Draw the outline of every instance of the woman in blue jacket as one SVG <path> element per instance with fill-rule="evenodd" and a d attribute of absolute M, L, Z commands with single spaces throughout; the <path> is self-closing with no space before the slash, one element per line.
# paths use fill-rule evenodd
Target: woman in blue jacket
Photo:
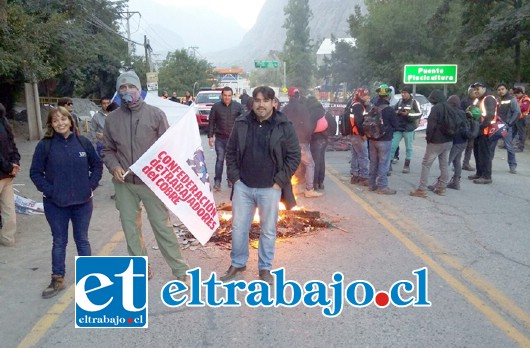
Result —
<path fill-rule="evenodd" d="M 69 222 L 72 221 L 73 234 L 79 256 L 91 256 L 91 249 L 88 237 L 88 230 L 93 208 L 93 192 L 96 188 L 102 176 L 103 165 L 101 160 L 88 139 L 75 134 L 74 129 L 75 124 L 71 114 L 63 106 L 49 111 L 46 126 L 46 132 L 43 139 L 38 143 L 34 153 L 29 176 L 39 191 L 43 192 L 43 201 L 46 218 L 50 226 L 53 238 L 52 255 L 52 279 L 50 284 L 42 293 L 42 298 L 49 298 L 55 296 L 61 290 L 65 288 L 64 278 L 65 274 L 65 262 Z"/>

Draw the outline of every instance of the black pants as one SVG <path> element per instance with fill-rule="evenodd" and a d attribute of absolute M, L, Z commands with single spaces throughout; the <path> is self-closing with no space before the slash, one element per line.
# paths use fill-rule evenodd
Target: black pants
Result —
<path fill-rule="evenodd" d="M 498 139 L 492 140 L 486 135 L 481 134 L 475 139 L 474 146 L 474 155 L 476 163 L 476 175 L 483 178 L 487 179 L 491 179 L 492 173 L 492 161 L 494 157 L 495 149 L 497 145 Z"/>

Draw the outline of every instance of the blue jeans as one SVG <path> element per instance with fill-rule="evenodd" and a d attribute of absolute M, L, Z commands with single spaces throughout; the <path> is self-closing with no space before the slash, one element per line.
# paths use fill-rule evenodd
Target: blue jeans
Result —
<path fill-rule="evenodd" d="M 351 150 L 351 162 L 350 175 L 357 176 L 363 178 L 368 178 L 369 172 L 368 144 L 368 141 L 362 137 L 358 135 L 352 135 L 351 138 L 352 149 Z"/>
<path fill-rule="evenodd" d="M 391 145 L 392 141 L 370 141 L 370 150 L 369 183 L 370 187 L 384 188 L 388 186 L 388 182 L 387 173 L 389 169 L 390 163 Z"/>
<path fill-rule="evenodd" d="M 391 151 L 391 154 L 394 154 L 398 148 L 400 143 L 401 139 L 404 139 L 406 150 L 406 155 L 405 159 L 407 160 L 411 160 L 412 159 L 413 149 L 414 131 L 400 132 L 402 131 L 394 131 L 393 135 Z"/>
<path fill-rule="evenodd" d="M 506 130 L 506 134 L 504 138 L 503 138 L 507 153 L 507 162 L 510 168 L 516 168 L 517 164 L 515 154 L 513 143 L 513 136 L 515 129 L 516 128 L 507 126 Z M 493 149 L 494 153 L 495 149 Z"/>
<path fill-rule="evenodd" d="M 226 155 L 226 148 L 228 141 L 228 137 L 227 139 L 223 139 L 216 136 L 215 139 L 215 150 L 217 158 L 216 160 L 215 167 L 215 173 L 214 182 L 219 184 L 222 180 L 222 178 L 224 163 Z"/>
<path fill-rule="evenodd" d="M 454 176 L 459 178 L 461 177 L 462 169 L 462 164 L 461 157 L 462 159 L 462 154 L 467 147 L 468 146 L 468 142 L 466 140 L 465 142 L 452 145 L 449 155 L 449 161 L 448 159 L 449 165 L 453 163 L 454 169 Z"/>
<path fill-rule="evenodd" d="M 96 141 L 96 151 L 99 157 L 101 158 L 102 156 L 103 143 L 98 141 L 97 143 Z"/>
<path fill-rule="evenodd" d="M 234 185 L 232 204 L 233 213 L 232 222 L 232 249 L 231 254 L 232 266 L 237 267 L 242 267 L 246 265 L 249 255 L 249 232 L 256 208 L 258 208 L 260 221 L 260 232 L 258 252 L 258 269 L 261 270 L 265 269 L 270 271 L 274 259 L 276 231 L 281 193 L 281 189 L 269 188 L 252 188 L 247 186 L 239 179 Z"/>
<path fill-rule="evenodd" d="M 445 188 L 448 182 L 449 178 L 448 163 L 449 165 L 449 156 L 451 149 L 453 146 L 453 142 L 448 142 L 444 143 L 440 143 L 436 144 L 432 143 L 427 143 L 427 145 L 424 156 L 422 162 L 422 169 L 420 177 L 419 189 L 423 190 L 427 190 L 429 172 L 432 165 L 436 158 L 438 158 L 440 171 L 441 173 L 438 182 L 442 188 Z"/>
<path fill-rule="evenodd" d="M 325 154 L 328 142 L 326 137 L 319 137 L 312 140 L 310 144 L 310 150 L 315 163 L 314 178 L 314 185 L 320 184 L 318 185 L 323 184 L 325 177 Z"/>
<path fill-rule="evenodd" d="M 52 255 L 52 274 L 65 276 L 65 265 L 66 249 L 68 242 L 68 238 L 69 222 L 72 221 L 73 231 L 73 236 L 76 244 L 77 250 L 79 256 L 91 256 L 91 247 L 88 238 L 88 230 L 93 208 L 93 202 L 91 198 L 87 203 L 65 207 L 60 207 L 56 205 L 48 199 L 44 198 L 43 201 L 46 218 L 50 226 L 53 238 Z"/>

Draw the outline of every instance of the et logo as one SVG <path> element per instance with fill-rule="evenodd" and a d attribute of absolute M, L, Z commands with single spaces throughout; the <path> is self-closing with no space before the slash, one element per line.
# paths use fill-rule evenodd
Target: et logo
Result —
<path fill-rule="evenodd" d="M 75 262 L 75 328 L 148 328 L 148 304 L 147 257 L 117 256 L 77 256 Z"/>

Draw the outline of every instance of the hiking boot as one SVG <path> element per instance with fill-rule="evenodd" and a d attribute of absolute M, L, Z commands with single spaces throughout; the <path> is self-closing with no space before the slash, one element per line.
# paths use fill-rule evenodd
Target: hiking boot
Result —
<path fill-rule="evenodd" d="M 428 185 L 427 188 L 429 191 L 433 191 L 438 187 L 440 186 L 440 177 L 438 177 L 437 180 L 437 182 L 431 185 Z"/>
<path fill-rule="evenodd" d="M 478 184 L 490 184 L 492 183 L 492 179 L 482 178 L 483 177 L 475 179 L 474 178 L 473 183 Z"/>
<path fill-rule="evenodd" d="M 509 172 L 512 174 L 517 174 L 516 167 L 512 167 L 514 166 L 510 167 Z"/>
<path fill-rule="evenodd" d="M 462 169 L 463 170 L 469 171 L 473 171 L 477 169 L 473 167 L 468 163 L 467 164 L 463 164 Z"/>
<path fill-rule="evenodd" d="M 475 180 L 481 178 L 479 175 L 475 174 L 473 175 L 468 176 L 468 179 L 471 180 Z"/>
<path fill-rule="evenodd" d="M 397 193 L 397 191 L 388 187 L 383 187 L 385 188 L 380 188 L 376 190 L 377 195 L 378 194 L 389 195 L 393 195 Z"/>
<path fill-rule="evenodd" d="M 432 191 L 436 194 L 441 196 L 445 196 L 446 194 L 446 188 L 441 187 L 437 187 Z"/>
<path fill-rule="evenodd" d="M 455 176 L 454 175 L 448 184 L 447 183 L 447 188 L 455 189 L 456 190 L 460 190 L 460 177 Z"/>
<path fill-rule="evenodd" d="M 221 189 L 221 183 L 219 182 L 215 182 L 214 187 L 213 187 L 215 191 L 220 191 Z"/>
<path fill-rule="evenodd" d="M 360 178 L 359 176 L 352 175 L 350 181 L 351 184 L 354 184 L 358 182 Z"/>
<path fill-rule="evenodd" d="M 368 178 L 360 178 L 358 182 L 356 183 L 361 186 L 367 186 L 365 187 L 369 186 Z"/>
<path fill-rule="evenodd" d="M 410 173 L 410 160 L 407 160 L 406 158 L 402 172 L 403 173 Z"/>
<path fill-rule="evenodd" d="M 314 198 L 319 197 L 323 195 L 323 193 L 318 192 L 313 189 L 312 190 L 308 190 L 306 189 L 304 193 L 304 196 L 307 198 Z"/>
<path fill-rule="evenodd" d="M 42 292 L 42 296 L 45 300 L 46 299 L 56 296 L 58 292 L 66 288 L 65 282 L 64 280 L 64 276 L 60 275 L 52 275 L 51 278 L 51 282 L 47 288 Z"/>
<path fill-rule="evenodd" d="M 409 195 L 415 197 L 420 197 L 425 198 L 429 195 L 428 194 L 427 190 L 418 188 L 414 191 L 410 192 Z"/>
<path fill-rule="evenodd" d="M 148 280 L 152 279 L 154 275 L 154 270 L 153 272 L 152 268 L 150 264 L 148 264 L 148 268 L 147 273 Z"/>

